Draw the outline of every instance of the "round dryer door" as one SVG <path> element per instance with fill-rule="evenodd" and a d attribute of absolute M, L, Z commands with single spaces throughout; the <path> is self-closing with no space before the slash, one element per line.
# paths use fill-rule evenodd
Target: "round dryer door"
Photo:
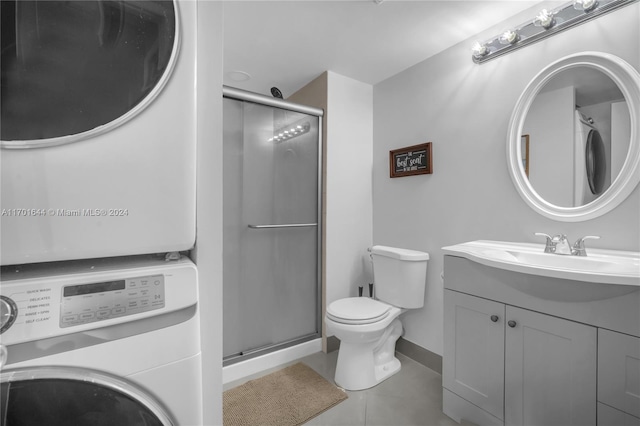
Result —
<path fill-rule="evenodd" d="M 23 148 L 56 145 L 88 138 L 112 129 L 130 119 L 150 103 L 166 83 L 176 61 L 178 46 L 178 24 L 176 6 L 172 0 L 117 1 L 95 0 L 72 1 L 52 0 L 3 0 L 1 4 L 2 24 L 1 30 L 2 52 L 0 65 L 2 78 L 0 139 L 3 148 Z"/>
<path fill-rule="evenodd" d="M 605 188 L 605 179 L 607 170 L 606 153 L 604 143 L 600 134 L 597 130 L 594 129 L 589 132 L 585 150 L 585 159 L 587 175 L 589 186 L 592 193 L 597 195 L 602 193 Z"/>
<path fill-rule="evenodd" d="M 151 396 L 143 390 L 129 382 L 114 376 L 78 368 L 66 367 L 36 367 L 25 369 L 8 370 L 1 373 L 0 416 L 0 426 L 112 426 L 116 425 L 139 426 L 173 426 L 174 424 L 159 403 Z"/>

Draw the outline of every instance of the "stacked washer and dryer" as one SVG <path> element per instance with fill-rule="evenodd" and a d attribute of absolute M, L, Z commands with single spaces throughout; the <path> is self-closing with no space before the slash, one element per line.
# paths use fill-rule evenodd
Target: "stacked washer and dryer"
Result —
<path fill-rule="evenodd" d="M 0 426 L 45 425 L 202 425 L 202 390 L 197 268 L 183 253 L 195 245 L 195 179 L 196 151 L 195 106 L 196 2 L 186 1 L 45 1 L 19 0 L 2 2 L 1 198 L 0 355 L 1 376 Z"/>

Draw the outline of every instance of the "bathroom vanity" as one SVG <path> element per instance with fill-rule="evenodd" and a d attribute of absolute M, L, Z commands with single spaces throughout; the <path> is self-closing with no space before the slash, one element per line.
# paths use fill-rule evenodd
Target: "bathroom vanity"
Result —
<path fill-rule="evenodd" d="M 544 249 L 544 245 L 506 243 L 511 249 L 500 250 L 500 243 L 479 241 L 444 248 L 444 318 L 443 407 L 444 413 L 457 421 L 465 420 L 481 425 L 640 425 L 640 261 L 637 253 L 619 252 L 621 256 L 610 255 L 613 251 L 595 250 L 591 260 L 583 259 L 585 265 L 594 264 L 593 271 L 566 265 L 544 267 L 517 260 L 515 255 Z M 554 262 L 579 260 L 570 257 L 543 253 L 542 259 Z M 623 273 L 615 274 L 616 262 L 626 264 L 619 268 Z"/>

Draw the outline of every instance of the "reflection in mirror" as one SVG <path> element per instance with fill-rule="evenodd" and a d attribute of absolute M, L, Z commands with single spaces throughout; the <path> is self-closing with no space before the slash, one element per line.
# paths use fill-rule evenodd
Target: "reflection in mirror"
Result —
<path fill-rule="evenodd" d="M 619 174 L 629 151 L 631 125 L 629 109 L 621 90 L 611 78 L 599 70 L 586 66 L 574 66 L 559 72 L 545 84 L 536 96 L 526 114 L 521 134 L 528 134 L 528 153 L 526 157 L 528 170 L 523 168 L 532 187 L 542 199 L 551 204 L 561 207 L 577 207 L 585 205 L 597 199 L 609 188 Z M 521 150 L 525 149 L 521 140 Z"/>
<path fill-rule="evenodd" d="M 522 166 L 525 174 L 528 179 L 529 175 L 529 147 L 530 135 L 526 134 L 527 135 L 522 135 L 520 143 L 521 150 Z"/>

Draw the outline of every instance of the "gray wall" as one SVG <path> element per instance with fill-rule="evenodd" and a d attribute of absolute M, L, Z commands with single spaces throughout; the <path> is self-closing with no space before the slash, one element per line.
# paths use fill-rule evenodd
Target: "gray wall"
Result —
<path fill-rule="evenodd" d="M 427 251 L 431 255 L 424 308 L 409 312 L 404 316 L 405 338 L 435 353 L 442 354 L 442 286 L 443 246 L 479 239 L 529 242 L 540 241 L 533 232 L 567 233 L 571 241 L 583 235 L 601 235 L 601 240 L 588 242 L 594 247 L 640 251 L 640 189 L 636 189 L 626 201 L 605 216 L 584 222 L 574 223 L 557 222 L 543 217 L 529 208 L 517 193 L 507 170 L 506 137 L 511 112 L 519 96 L 530 80 L 547 65 L 563 56 L 582 51 L 602 51 L 617 55 L 638 69 L 640 65 L 640 4 L 636 3 L 585 24 L 481 65 L 472 63 L 470 49 L 473 41 L 486 39 L 499 33 L 510 25 L 518 25 L 536 15 L 538 7 L 465 42 L 459 44 L 375 86 L 374 91 L 373 198 L 373 243 Z M 433 174 L 389 179 L 388 150 L 433 141 Z"/>

